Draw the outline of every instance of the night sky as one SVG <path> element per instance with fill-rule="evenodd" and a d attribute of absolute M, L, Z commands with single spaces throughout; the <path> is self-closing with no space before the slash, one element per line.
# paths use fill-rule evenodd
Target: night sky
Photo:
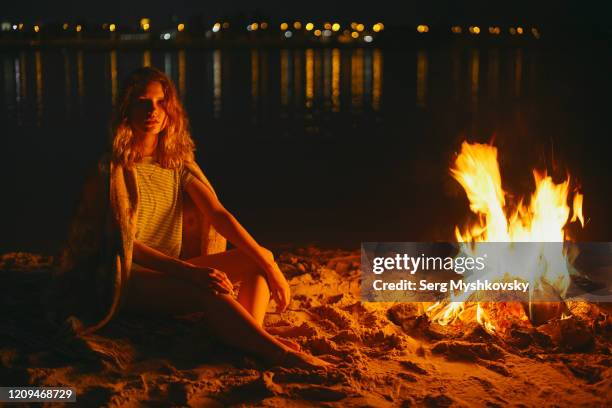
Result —
<path fill-rule="evenodd" d="M 273 19 L 294 18 L 319 20 L 324 19 L 360 19 L 367 21 L 379 19 L 389 24 L 411 24 L 418 22 L 436 23 L 525 24 L 591 26 L 601 30 L 609 31 L 611 26 L 612 2 L 606 1 L 581 2 L 577 1 L 535 1 L 521 0 L 509 2 L 493 2 L 489 0 L 462 1 L 458 0 L 418 1 L 400 0 L 358 0 L 351 2 L 346 1 L 312 0 L 305 1 L 277 0 L 258 2 L 243 0 L 208 1 L 194 0 L 153 1 L 149 0 L 117 0 L 95 1 L 59 0 L 55 1 L 15 0 L 2 4 L 1 19 L 48 22 L 50 21 L 79 20 L 95 22 L 114 21 L 125 24 L 134 24 L 142 16 L 150 17 L 154 24 L 164 25 L 172 23 L 172 18 L 182 20 L 192 16 L 200 16 L 205 19 L 232 16 L 242 13 L 246 16 L 267 16 Z"/>

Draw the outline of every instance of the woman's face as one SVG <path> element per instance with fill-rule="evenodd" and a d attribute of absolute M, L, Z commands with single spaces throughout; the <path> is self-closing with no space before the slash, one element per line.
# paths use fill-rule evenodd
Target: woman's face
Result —
<path fill-rule="evenodd" d="M 162 85 L 159 82 L 155 81 L 149 83 L 141 89 L 137 90 L 130 110 L 129 121 L 132 128 L 137 134 L 144 135 L 158 134 L 163 131 L 166 125 L 167 116 L 164 105 L 164 100 L 165 96 Z"/>

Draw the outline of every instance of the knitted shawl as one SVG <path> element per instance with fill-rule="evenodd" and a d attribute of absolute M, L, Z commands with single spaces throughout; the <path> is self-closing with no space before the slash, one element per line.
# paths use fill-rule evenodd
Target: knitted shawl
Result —
<path fill-rule="evenodd" d="M 70 316 L 77 324 L 75 329 L 79 335 L 90 334 L 106 325 L 117 313 L 126 297 L 131 268 L 139 200 L 135 165 L 130 168 L 112 162 L 106 158 L 100 161 L 95 172 L 87 179 L 74 217 L 70 227 L 68 241 L 59 259 L 50 293 L 47 317 L 56 323 Z M 197 208 L 187 193 L 183 193 L 183 230 L 181 258 L 185 259 L 200 255 L 221 252 L 226 249 L 226 240 L 214 228 L 209 221 Z M 184 162 L 184 167 L 215 194 L 211 185 L 196 162 Z"/>

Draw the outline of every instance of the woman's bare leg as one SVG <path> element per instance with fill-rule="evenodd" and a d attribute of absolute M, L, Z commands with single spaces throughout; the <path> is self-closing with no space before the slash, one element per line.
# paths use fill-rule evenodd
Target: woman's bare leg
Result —
<path fill-rule="evenodd" d="M 220 253 L 202 256 L 190 259 L 187 261 L 202 267 L 207 267 L 220 270 L 226 273 L 232 283 L 241 282 L 237 300 L 253 317 L 259 326 L 263 326 L 263 322 L 270 299 L 270 291 L 263 271 L 247 256 L 239 250 L 231 250 Z M 276 337 L 278 341 L 296 351 L 300 351 L 301 347 L 299 343 L 282 337 Z M 273 255 L 269 252 L 268 256 L 273 260 Z"/>
<path fill-rule="evenodd" d="M 150 270 L 145 270 L 141 267 L 133 267 L 128 297 L 124 308 L 129 312 L 168 315 L 181 315 L 201 311 L 205 312 L 205 318 L 211 331 L 223 341 L 228 344 L 261 356 L 271 363 L 280 363 L 290 349 L 264 330 L 248 311 L 239 303 L 229 296 L 225 295 L 217 295 L 162 273 Z"/>
<path fill-rule="evenodd" d="M 202 256 L 187 260 L 189 262 L 202 267 L 206 267 L 216 269 L 225 272 L 232 283 L 241 282 L 240 289 L 237 299 L 240 304 L 250 313 L 260 327 L 263 323 L 264 318 L 270 299 L 270 291 L 263 271 L 247 256 L 239 250 L 234 249 L 220 253 Z"/>

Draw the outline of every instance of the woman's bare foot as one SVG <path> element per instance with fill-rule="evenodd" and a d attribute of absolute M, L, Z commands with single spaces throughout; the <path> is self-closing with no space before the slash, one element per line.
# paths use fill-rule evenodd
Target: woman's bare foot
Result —
<path fill-rule="evenodd" d="M 331 364 L 321 359 L 303 352 L 298 352 L 291 350 L 287 350 L 281 359 L 277 364 L 289 368 L 302 368 L 311 370 L 324 369 L 331 367 Z"/>
<path fill-rule="evenodd" d="M 301 348 L 300 344 L 292 340 L 280 337 L 276 337 L 277 340 L 293 350 L 297 352 L 301 352 Z"/>

